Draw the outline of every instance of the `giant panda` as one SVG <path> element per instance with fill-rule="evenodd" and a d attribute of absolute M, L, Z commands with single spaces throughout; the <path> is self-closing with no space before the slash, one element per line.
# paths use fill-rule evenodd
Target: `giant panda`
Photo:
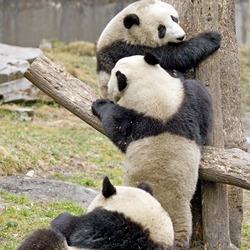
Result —
<path fill-rule="evenodd" d="M 106 99 L 99 99 L 92 103 L 92 112 L 101 120 L 105 133 L 118 148 L 125 153 L 123 176 L 123 185 L 135 186 L 139 182 L 145 181 L 151 183 L 155 192 L 155 196 L 169 214 L 173 222 L 175 238 L 176 249 L 188 249 L 192 230 L 192 220 L 190 202 L 195 191 L 198 177 L 198 170 L 200 159 L 200 146 L 205 144 L 212 125 L 212 103 L 211 96 L 201 84 L 195 80 L 178 77 L 173 77 L 164 70 L 159 64 L 159 60 L 151 53 L 144 56 L 138 55 L 124 58 L 118 61 L 111 73 L 111 77 L 108 86 L 108 92 L 112 100 Z"/>
<path fill-rule="evenodd" d="M 116 15 L 106 26 L 98 39 L 96 47 L 97 63 L 97 70 L 99 81 L 99 86 L 103 96 L 107 98 L 107 84 L 109 80 L 111 71 L 117 61 L 124 57 L 135 55 L 144 55 L 145 52 L 149 52 L 160 58 L 160 63 L 163 68 L 167 70 L 176 70 L 183 72 L 197 66 L 199 62 L 208 56 L 220 47 L 220 42 L 221 38 L 219 33 L 215 31 L 211 31 L 198 34 L 190 39 L 184 41 L 185 33 L 179 23 L 179 17 L 177 12 L 172 5 L 166 3 L 159 0 L 140 0 L 129 5 Z"/>
<path fill-rule="evenodd" d="M 172 222 L 168 214 L 162 207 L 158 201 L 152 195 L 152 189 L 148 183 L 140 183 L 137 188 L 124 186 L 113 186 L 107 176 L 103 181 L 102 192 L 96 196 L 88 208 L 88 213 L 83 215 L 77 216 L 67 213 L 60 213 L 51 223 L 51 228 L 45 229 L 38 229 L 26 238 L 18 250 L 65 250 L 88 249 L 111 250 L 132 250 L 136 249 L 155 250 L 174 250 L 174 234 Z"/>

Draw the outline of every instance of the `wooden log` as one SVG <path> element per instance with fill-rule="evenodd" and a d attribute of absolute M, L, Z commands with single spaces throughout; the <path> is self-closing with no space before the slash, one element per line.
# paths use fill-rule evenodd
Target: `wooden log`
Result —
<path fill-rule="evenodd" d="M 96 117 L 92 115 L 91 108 L 92 102 L 100 97 L 93 89 L 78 79 L 74 77 L 61 66 L 53 62 L 42 54 L 34 61 L 25 73 L 24 76 L 40 89 L 52 98 L 58 103 L 103 134 L 104 132 L 100 122 Z M 200 178 L 205 180 L 230 184 L 250 190 L 250 154 L 247 153 L 239 149 L 227 149 L 208 147 L 204 147 L 202 151 L 202 157 L 200 167 Z"/>
<path fill-rule="evenodd" d="M 74 77 L 61 66 L 51 61 L 50 59 L 43 55 L 41 55 L 35 59 L 31 65 L 24 74 L 24 77 L 30 81 L 41 90 L 53 99 L 62 106 L 64 107 L 94 128 L 100 132 L 104 134 L 101 123 L 97 117 L 93 116 L 91 109 L 92 102 L 100 97 L 95 91 L 86 84 L 85 84 L 78 79 Z"/>
<path fill-rule="evenodd" d="M 217 148 L 206 146 L 202 152 L 202 158 L 201 158 L 199 174 L 201 179 L 211 181 L 217 182 L 224 183 L 240 187 L 249 190 L 250 170 L 249 172 L 250 166 L 250 154 L 242 150 L 237 148 L 229 149 Z"/>

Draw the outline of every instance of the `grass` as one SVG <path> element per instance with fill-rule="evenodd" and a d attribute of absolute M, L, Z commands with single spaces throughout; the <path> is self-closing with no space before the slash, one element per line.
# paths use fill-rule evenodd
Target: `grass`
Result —
<path fill-rule="evenodd" d="M 34 170 L 37 175 L 43 175 L 44 173 L 57 179 L 73 182 L 85 186 L 100 187 L 103 176 L 107 175 L 111 178 L 113 183 L 118 186 L 121 182 L 122 164 L 122 155 L 107 138 L 64 109 L 56 105 L 33 105 L 34 113 L 33 121 L 23 122 L 19 122 L 19 114 L 8 110 L 13 109 L 16 105 L 2 105 L 0 108 L 0 115 L 2 136 L 0 138 L 0 175 L 8 175 L 20 172 L 24 174 L 30 170 Z M 23 196 L 15 196 L 4 192 L 0 192 L 0 250 L 4 250 L 15 249 L 29 232 L 39 227 L 48 227 L 51 220 L 61 212 L 66 211 L 78 214 L 85 211 L 73 202 L 33 202 Z"/>
<path fill-rule="evenodd" d="M 244 223 L 243 222 L 242 231 L 242 241 L 241 250 L 249 250 L 250 246 L 250 224 Z"/>
<path fill-rule="evenodd" d="M 26 173 L 30 170 L 34 170 L 36 175 L 53 177 L 64 181 L 69 181 L 86 186 L 99 187 L 103 176 L 107 174 L 115 185 L 119 185 L 121 181 L 123 156 L 107 138 L 61 107 L 56 104 L 46 105 L 42 102 L 32 105 L 34 115 L 31 121 L 20 121 L 20 113 L 13 111 L 17 105 L 0 105 L 0 126 L 1 130 L 0 145 L 0 175 L 9 175 L 19 173 Z M 66 211 L 76 214 L 84 213 L 84 209 L 72 202 L 50 202 L 32 201 L 23 196 L 17 196 L 4 192 L 0 192 L 0 250 L 14 250 L 25 236 L 34 229 L 40 227 L 48 227 L 51 220 L 61 212 Z M 52 43 L 52 49 L 46 49 L 45 53 L 54 61 L 59 62 L 76 77 L 98 90 L 95 69 L 96 62 L 93 44 L 82 42 L 75 42 L 68 45 L 55 40 Z M 240 47 L 241 69 L 241 81 L 243 110 L 250 110 L 250 45 Z M 250 225 L 244 222 L 242 237 L 242 250 L 250 249 Z"/>
<path fill-rule="evenodd" d="M 26 235 L 27 235 L 33 230 L 39 228 L 45 227 L 49 227 L 52 219 L 62 212 L 66 211 L 73 214 L 80 214 L 86 211 L 78 205 L 72 202 L 47 202 L 35 201 L 33 202 L 24 196 L 18 196 L 14 195 L 4 192 L 0 192 L 0 201 L 5 203 L 3 210 L 0 209 L 0 250 L 11 250 L 15 249 L 19 245 Z"/>
<path fill-rule="evenodd" d="M 20 172 L 25 173 L 30 170 L 40 171 L 38 170 L 49 171 L 57 177 L 79 183 L 80 175 L 82 179 L 82 184 L 88 183 L 92 186 L 97 186 L 101 183 L 95 180 L 95 178 L 101 179 L 104 174 L 114 178 L 116 184 L 120 183 L 121 177 L 122 154 L 115 147 L 106 137 L 72 115 L 63 108 L 56 106 L 34 106 L 34 119 L 30 122 L 20 122 L 17 115 L 5 111 L 6 107 L 0 106 L 1 131 L 5 135 L 0 137 L 0 175 L 6 175 L 13 174 L 13 172 Z M 66 175 L 62 177 L 58 172 L 66 169 L 70 171 L 65 171 Z M 76 173 L 76 168 L 80 169 L 83 173 Z M 94 178 L 93 182 L 90 178 Z"/>

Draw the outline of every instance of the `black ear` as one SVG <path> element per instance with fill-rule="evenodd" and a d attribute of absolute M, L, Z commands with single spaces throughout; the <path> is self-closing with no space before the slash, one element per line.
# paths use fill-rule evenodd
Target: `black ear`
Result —
<path fill-rule="evenodd" d="M 149 53 L 146 52 L 144 58 L 144 59 L 148 64 L 153 65 L 159 64 L 159 59 L 155 56 L 153 54 Z"/>
<path fill-rule="evenodd" d="M 147 183 L 143 182 L 141 183 L 136 187 L 139 188 L 147 192 L 153 196 L 153 191 L 152 187 Z"/>
<path fill-rule="evenodd" d="M 130 15 L 126 15 L 123 21 L 123 23 L 125 27 L 125 28 L 129 29 L 134 25 L 138 25 L 140 24 L 140 20 L 138 16 L 135 14 L 128 14 Z"/>
<path fill-rule="evenodd" d="M 103 183 L 102 192 L 103 196 L 107 199 L 107 198 L 111 197 L 111 196 L 116 194 L 116 189 L 111 183 L 108 177 L 107 176 L 103 179 Z"/>
<path fill-rule="evenodd" d="M 127 78 L 124 74 L 119 71 L 117 71 L 116 74 L 117 79 L 118 83 L 118 89 L 120 92 L 124 90 L 126 88 L 127 84 Z"/>

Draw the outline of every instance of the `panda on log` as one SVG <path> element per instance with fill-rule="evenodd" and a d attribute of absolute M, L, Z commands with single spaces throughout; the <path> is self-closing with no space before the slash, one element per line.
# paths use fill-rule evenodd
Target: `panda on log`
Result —
<path fill-rule="evenodd" d="M 192 232 L 192 219 L 190 203 L 196 188 L 200 158 L 200 146 L 206 143 L 209 132 L 212 126 L 212 105 L 211 96 L 201 84 L 195 80 L 181 77 L 172 77 L 159 65 L 159 61 L 153 54 L 146 54 L 145 57 L 138 55 L 124 58 L 118 61 L 111 73 L 110 81 L 108 83 L 108 93 L 112 100 L 106 99 L 98 99 L 92 105 L 92 112 L 101 120 L 105 133 L 118 148 L 125 153 L 123 176 L 123 185 L 134 186 L 141 182 L 148 182 L 152 185 L 156 197 L 170 216 L 174 227 L 176 249 L 189 249 L 189 242 Z"/>
<path fill-rule="evenodd" d="M 216 31 L 208 31 L 197 35 L 188 40 L 185 40 L 185 33 L 179 23 L 179 17 L 177 12 L 172 5 L 166 3 L 159 0 L 140 0 L 129 5 L 116 15 L 105 27 L 98 40 L 96 49 L 97 61 L 97 70 L 99 81 L 99 86 L 103 96 L 107 98 L 107 84 L 109 80 L 111 71 L 118 60 L 124 57 L 135 55 L 144 55 L 146 51 L 153 54 L 160 59 L 160 65 L 166 70 L 175 70 L 183 72 L 197 66 L 199 62 L 206 58 L 220 47 L 221 35 Z"/>
<path fill-rule="evenodd" d="M 39 229 L 30 234 L 17 250 L 76 250 L 80 249 L 89 250 L 93 249 L 106 250 L 133 250 L 137 249 L 150 250 L 174 250 L 174 234 L 172 222 L 168 214 L 162 207 L 158 201 L 152 195 L 152 189 L 150 185 L 146 183 L 141 183 L 138 188 L 121 186 L 113 186 L 106 176 L 103 181 L 102 192 L 95 197 L 88 209 L 88 213 L 83 215 L 77 216 L 66 213 L 59 214 L 51 223 L 51 228 L 45 229 Z"/>

